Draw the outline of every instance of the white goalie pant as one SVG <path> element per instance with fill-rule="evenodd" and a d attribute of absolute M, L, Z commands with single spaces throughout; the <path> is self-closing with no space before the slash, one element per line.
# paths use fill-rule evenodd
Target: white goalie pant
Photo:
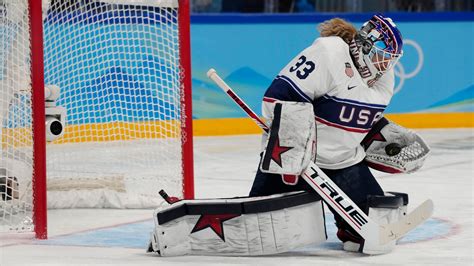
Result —
<path fill-rule="evenodd" d="M 185 200 L 177 202 L 163 209 L 155 211 L 154 216 L 155 228 L 152 234 L 148 251 L 156 252 L 162 256 L 198 255 L 237 256 L 253 256 L 273 254 L 285 252 L 295 248 L 324 242 L 327 238 L 324 214 L 322 202 L 317 194 L 305 192 L 293 192 L 262 197 L 197 200 Z"/>

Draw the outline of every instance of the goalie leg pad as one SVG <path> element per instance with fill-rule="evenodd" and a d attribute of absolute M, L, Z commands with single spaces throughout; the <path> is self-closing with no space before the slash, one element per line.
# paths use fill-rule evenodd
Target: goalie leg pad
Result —
<path fill-rule="evenodd" d="M 260 168 L 262 172 L 279 174 L 284 175 L 300 175 L 306 168 L 311 160 L 314 160 L 315 156 L 316 133 L 313 107 L 311 103 L 289 102 L 278 101 L 274 103 L 273 112 L 270 118 L 271 127 L 266 142 Z M 296 177 L 283 176 L 285 183 L 293 184 L 297 183 Z"/>
<path fill-rule="evenodd" d="M 196 255 L 243 256 L 254 256 L 281 253 L 305 245 L 322 243 L 327 239 L 324 214 L 322 202 L 316 194 L 305 192 L 293 192 L 262 197 L 223 199 L 195 200 L 185 200 L 175 203 L 164 209 L 155 211 L 154 217 L 155 227 L 149 246 L 149 250 L 157 252 L 162 256 Z"/>
<path fill-rule="evenodd" d="M 368 207 L 368 216 L 381 225 L 386 224 L 394 223 L 400 220 L 406 214 L 408 201 L 408 195 L 404 193 L 392 192 L 388 192 L 383 196 L 369 196 L 367 205 Z M 381 246 L 378 242 L 363 240 L 360 246 L 359 251 L 365 254 L 375 255 L 388 253 L 392 251 L 396 244 L 395 240 Z"/>
<path fill-rule="evenodd" d="M 155 231 L 151 233 L 150 240 L 148 245 L 147 252 L 155 252 L 159 254 L 160 254 L 158 241 L 158 237 L 155 233 Z"/>

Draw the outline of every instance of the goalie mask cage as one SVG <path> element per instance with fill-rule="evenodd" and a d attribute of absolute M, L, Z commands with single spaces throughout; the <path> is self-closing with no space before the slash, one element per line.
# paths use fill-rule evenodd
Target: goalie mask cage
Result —
<path fill-rule="evenodd" d="M 34 231 L 37 238 L 47 238 L 46 208 L 154 208 L 163 202 L 157 192 L 163 188 L 170 194 L 193 199 L 192 121 L 191 96 L 189 0 L 91 0 L 87 1 L 37 0 L 0 0 L 0 29 L 2 33 L 0 51 L 0 117 L 1 121 L 0 202 L 0 232 Z M 55 104 L 66 109 L 64 135 L 51 142 L 45 142 L 45 84 L 58 86 L 61 93 Z"/>

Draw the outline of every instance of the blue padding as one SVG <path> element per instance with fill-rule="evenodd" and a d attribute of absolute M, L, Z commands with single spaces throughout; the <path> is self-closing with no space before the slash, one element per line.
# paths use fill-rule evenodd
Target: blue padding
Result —
<path fill-rule="evenodd" d="M 195 14 L 191 16 L 191 24 L 244 24 L 267 23 L 315 23 L 324 21 L 336 17 L 343 18 L 352 22 L 364 22 L 371 18 L 375 13 L 334 13 L 323 13 L 279 14 L 246 14 L 236 13 L 214 14 Z M 433 12 L 429 13 L 393 12 L 384 13 L 384 15 L 393 19 L 398 22 L 429 22 L 452 21 L 474 21 L 474 12 Z"/>

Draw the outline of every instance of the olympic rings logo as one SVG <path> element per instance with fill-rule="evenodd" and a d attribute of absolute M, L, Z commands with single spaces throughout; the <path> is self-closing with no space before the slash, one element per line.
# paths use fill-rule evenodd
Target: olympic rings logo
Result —
<path fill-rule="evenodd" d="M 424 60 L 424 56 L 423 51 L 420 45 L 416 42 L 412 40 L 408 39 L 404 40 L 404 45 L 410 45 L 414 47 L 417 53 L 418 57 L 418 63 L 416 67 L 412 72 L 406 73 L 404 68 L 400 61 L 395 65 L 394 70 L 395 75 L 400 79 L 399 83 L 394 90 L 394 93 L 398 93 L 402 88 L 406 79 L 408 79 L 412 78 L 417 75 L 423 66 Z"/>

